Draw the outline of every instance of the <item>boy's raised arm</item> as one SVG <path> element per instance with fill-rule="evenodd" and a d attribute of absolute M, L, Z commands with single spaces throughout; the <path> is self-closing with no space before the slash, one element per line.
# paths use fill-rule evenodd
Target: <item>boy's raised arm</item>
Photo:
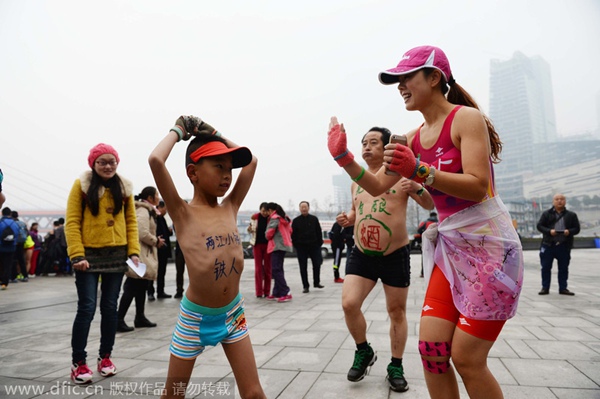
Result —
<path fill-rule="evenodd" d="M 250 163 L 241 169 L 240 173 L 232 190 L 226 199 L 239 209 L 251 186 L 257 166 L 258 160 L 256 156 L 252 155 L 252 159 Z M 240 147 L 222 135 L 220 136 L 226 141 L 226 145 L 230 148 Z"/>
<path fill-rule="evenodd" d="M 148 160 L 155 182 L 160 193 L 168 207 L 171 215 L 176 214 L 181 209 L 181 205 L 185 203 L 180 197 L 173 182 L 172 178 L 166 167 L 166 161 L 175 144 L 179 141 L 179 136 L 176 130 L 171 130 L 159 143 L 150 154 Z"/>

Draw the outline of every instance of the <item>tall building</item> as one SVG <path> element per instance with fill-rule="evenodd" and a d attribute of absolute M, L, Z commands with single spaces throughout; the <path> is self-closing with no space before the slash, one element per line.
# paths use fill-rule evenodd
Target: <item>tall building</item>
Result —
<path fill-rule="evenodd" d="M 539 166 L 540 144 L 556 141 L 557 136 L 550 68 L 548 63 L 538 56 L 534 57 L 528 57 L 519 52 L 515 52 L 512 58 L 506 61 L 492 60 L 490 71 L 490 117 L 500 135 L 503 142 L 502 161 L 496 168 L 497 173 L 504 175 L 528 172 L 537 172 L 537 164 Z"/>

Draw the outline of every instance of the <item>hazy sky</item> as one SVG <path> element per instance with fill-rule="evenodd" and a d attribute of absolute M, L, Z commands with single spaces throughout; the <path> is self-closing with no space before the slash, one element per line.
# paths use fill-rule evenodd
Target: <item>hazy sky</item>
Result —
<path fill-rule="evenodd" d="M 405 51 L 421 44 L 439 45 L 447 54 L 456 80 L 473 95 L 485 112 L 489 109 L 489 72 L 491 59 L 507 60 L 518 50 L 529 56 L 541 55 L 551 66 L 558 132 L 564 136 L 597 127 L 600 54 L 600 0 L 417 1 L 338 0 L 270 1 L 122 1 L 0 0 L 0 166 L 5 174 L 6 205 L 18 209 L 63 209 L 73 181 L 86 169 L 89 149 L 100 141 L 112 144 L 122 157 L 118 172 L 134 182 L 136 192 L 153 183 L 146 157 L 182 113 L 198 115 L 238 143 L 249 147 L 260 158 L 257 174 L 242 209 L 254 209 L 263 201 L 276 201 L 283 205 L 316 199 L 323 204 L 334 197 L 330 177 L 340 171 L 326 149 L 326 133 L 330 115 L 337 115 L 348 131 L 350 149 L 360 158 L 360 138 L 373 125 L 387 126 L 395 133 L 404 133 L 421 122 L 420 114 L 406 111 L 395 87 L 378 84 L 378 72 L 395 66 Z M 181 196 L 190 198 L 193 190 L 184 173 L 185 143 L 178 143 L 168 163 Z"/>

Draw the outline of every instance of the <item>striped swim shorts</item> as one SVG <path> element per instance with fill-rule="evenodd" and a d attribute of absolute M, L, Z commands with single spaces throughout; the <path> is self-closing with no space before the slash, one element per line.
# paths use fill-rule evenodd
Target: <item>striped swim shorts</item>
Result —
<path fill-rule="evenodd" d="M 179 358 L 186 359 L 194 359 L 202 353 L 206 346 L 215 346 L 219 343 L 228 344 L 243 340 L 248 334 L 248 330 L 245 317 L 244 306 L 244 300 L 240 292 L 230 304 L 220 308 L 209 308 L 198 305 L 190 301 L 184 296 L 181 302 L 179 317 L 173 333 L 170 348 L 170 353 Z"/>

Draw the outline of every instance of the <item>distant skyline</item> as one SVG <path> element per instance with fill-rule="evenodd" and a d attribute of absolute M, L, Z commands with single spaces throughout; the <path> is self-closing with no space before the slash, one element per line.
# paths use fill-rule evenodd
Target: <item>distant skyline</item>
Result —
<path fill-rule="evenodd" d="M 488 114 L 490 60 L 509 60 L 517 50 L 529 57 L 540 56 L 550 65 L 559 137 L 598 129 L 600 114 L 600 80 L 596 79 L 600 58 L 597 41 L 600 36 L 600 2 L 596 0 L 503 1 L 433 0 L 410 3 L 384 0 L 307 1 L 294 3 L 267 0 L 218 2 L 177 0 L 167 3 L 155 0 L 106 1 L 48 0 L 0 0 L 0 53 L 4 55 L 0 67 L 0 166 L 5 174 L 6 205 L 16 209 L 53 209 L 64 206 L 73 181 L 87 168 L 88 149 L 100 142 L 111 143 L 121 155 L 120 174 L 133 181 L 136 193 L 153 183 L 146 157 L 181 113 L 199 115 L 241 145 L 248 146 L 259 158 L 258 172 L 242 209 L 256 209 L 262 201 L 276 201 L 286 208 L 303 200 L 325 202 L 333 197 L 332 176 L 341 172 L 327 152 L 326 137 L 329 116 L 336 115 L 347 127 L 350 150 L 360 159 L 360 138 L 372 125 L 385 126 L 401 134 L 421 124 L 421 114 L 406 111 L 396 88 L 378 84 L 377 73 L 395 66 L 405 51 L 420 44 L 439 45 L 448 55 L 455 78 Z M 182 197 L 192 197 L 192 189 L 184 173 L 185 144 L 179 143 L 167 163 Z"/>

